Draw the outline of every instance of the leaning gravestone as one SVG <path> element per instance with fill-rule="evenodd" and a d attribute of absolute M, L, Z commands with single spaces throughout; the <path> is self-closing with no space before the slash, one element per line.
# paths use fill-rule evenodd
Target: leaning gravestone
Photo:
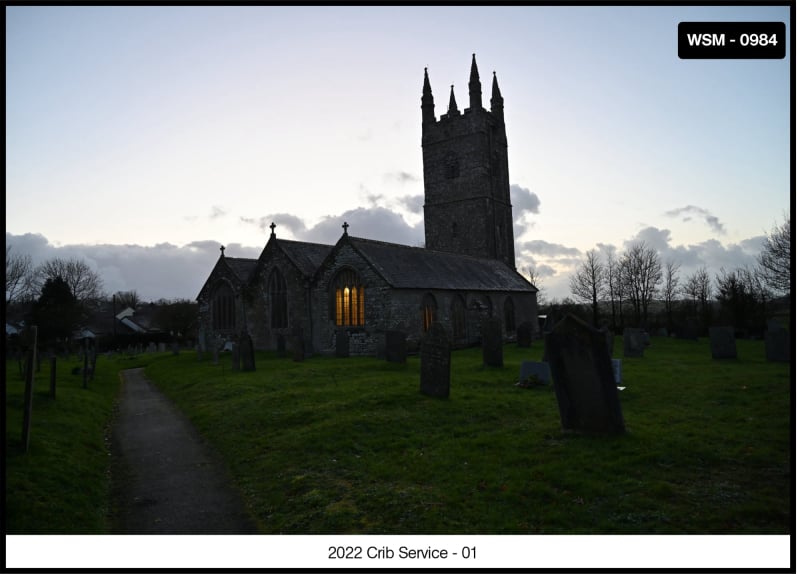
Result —
<path fill-rule="evenodd" d="M 420 376 L 420 392 L 428 396 L 445 398 L 449 397 L 450 387 L 450 346 L 445 328 L 439 322 L 434 322 L 428 331 L 423 337 L 420 346 L 420 361 L 421 365 Z"/>
<path fill-rule="evenodd" d="M 645 333 L 643 329 L 639 328 L 625 328 L 623 333 L 624 345 L 624 357 L 629 358 L 639 358 L 643 357 L 644 351 L 646 344 Z"/>
<path fill-rule="evenodd" d="M 251 336 L 247 333 L 243 333 L 240 338 L 240 350 L 242 370 L 248 372 L 256 370 L 255 363 L 254 348 Z"/>
<path fill-rule="evenodd" d="M 238 343 L 233 343 L 231 349 L 231 369 L 233 372 L 237 372 L 241 369 L 240 347 Z"/>
<path fill-rule="evenodd" d="M 709 334 L 712 358 L 715 359 L 733 359 L 737 358 L 737 353 L 734 328 L 731 326 L 709 327 Z"/>
<path fill-rule="evenodd" d="M 531 322 L 527 321 L 520 324 L 517 328 L 517 341 L 518 347 L 523 348 L 527 348 L 531 347 L 532 341 L 532 331 L 533 327 Z"/>
<path fill-rule="evenodd" d="M 387 331 L 385 334 L 385 347 L 384 351 L 386 361 L 397 363 L 405 363 L 407 355 L 406 340 L 406 333 L 399 331 Z"/>
<path fill-rule="evenodd" d="M 503 348 L 502 325 L 499 319 L 493 318 L 486 318 L 481 323 L 481 333 L 483 356 L 483 362 L 485 366 L 494 367 L 503 367 Z"/>
<path fill-rule="evenodd" d="M 336 331 L 335 340 L 335 356 L 339 358 L 345 358 L 349 357 L 350 353 L 350 337 L 347 331 L 339 330 L 341 331 Z"/>
<path fill-rule="evenodd" d="M 562 429 L 604 433 L 619 433 L 626 432 L 611 362 L 603 333 L 570 314 L 558 323 L 546 337 L 548 356 L 560 413 Z"/>
<path fill-rule="evenodd" d="M 549 364 L 545 362 L 531 361 L 522 361 L 520 368 L 518 386 L 526 387 L 543 386 L 549 385 L 551 380 L 551 372 Z"/>
<path fill-rule="evenodd" d="M 766 360 L 772 362 L 787 362 L 791 361 L 790 343 L 788 330 L 785 327 L 769 328 L 765 333 L 765 340 Z"/>

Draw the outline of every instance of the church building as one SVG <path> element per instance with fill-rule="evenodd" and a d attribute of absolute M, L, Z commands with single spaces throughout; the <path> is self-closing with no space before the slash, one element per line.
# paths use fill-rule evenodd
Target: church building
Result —
<path fill-rule="evenodd" d="M 338 341 L 348 340 L 350 355 L 376 355 L 388 330 L 404 332 L 411 349 L 435 321 L 443 324 L 455 348 L 479 343 L 481 319 L 491 317 L 501 319 L 508 340 L 515 338 L 517 325 L 530 321 L 534 335 L 538 334 L 537 289 L 516 271 L 506 135 L 502 96 L 494 76 L 489 110 L 484 109 L 478 69 L 473 55 L 469 84 L 469 107 L 459 112 L 452 85 L 447 112 L 437 119 L 428 74 L 425 68 L 422 95 L 422 133 L 425 247 L 413 247 L 350 235 L 346 221 L 342 224 L 343 234 L 334 246 L 278 238 L 273 222 L 270 237 L 258 260 L 226 256 L 224 248 L 197 298 L 200 308 L 200 343 L 204 350 L 249 333 L 256 349 L 274 350 L 299 337 L 306 353 L 334 354 Z"/>

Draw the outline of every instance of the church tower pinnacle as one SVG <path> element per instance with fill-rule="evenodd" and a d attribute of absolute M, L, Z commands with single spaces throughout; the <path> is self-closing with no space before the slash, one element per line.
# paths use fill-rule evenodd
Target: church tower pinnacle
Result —
<path fill-rule="evenodd" d="M 491 109 L 492 113 L 502 120 L 504 119 L 503 106 L 503 99 L 499 89 L 496 75 L 493 71 L 493 78 L 491 102 Z"/>
<path fill-rule="evenodd" d="M 455 86 L 451 85 L 450 100 L 449 99 L 448 115 L 453 116 L 459 115 L 459 111 L 456 102 L 454 92 L 454 87 Z"/>
<path fill-rule="evenodd" d="M 425 68 L 424 77 L 422 99 L 422 103 L 421 107 L 422 111 L 422 117 L 423 125 L 430 123 L 435 123 L 434 101 L 428 75 L 427 68 Z"/>
<path fill-rule="evenodd" d="M 482 108 L 482 100 L 481 85 L 474 52 L 472 58 L 471 70 L 469 84 L 470 108 L 472 110 L 476 110 Z"/>

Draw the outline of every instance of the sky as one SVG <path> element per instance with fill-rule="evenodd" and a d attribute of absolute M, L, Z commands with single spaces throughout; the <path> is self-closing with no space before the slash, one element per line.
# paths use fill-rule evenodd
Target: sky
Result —
<path fill-rule="evenodd" d="M 546 300 L 569 296 L 569 278 L 588 250 L 613 246 L 619 253 L 634 241 L 645 240 L 663 259 L 679 262 L 683 278 L 705 265 L 711 273 L 753 263 L 766 234 L 790 212 L 790 57 L 780 60 L 679 60 L 676 28 L 681 21 L 782 21 L 789 25 L 790 7 L 685 6 L 361 7 L 99 7 L 11 6 L 6 8 L 6 240 L 15 252 L 30 254 L 36 263 L 52 257 L 81 257 L 102 277 L 107 293 L 135 289 L 142 299 L 195 298 L 225 245 L 227 256 L 257 258 L 275 221 L 278 237 L 335 244 L 347 220 L 350 235 L 414 245 L 424 245 L 420 98 L 424 67 L 428 69 L 438 116 L 445 113 L 451 84 L 460 110 L 467 106 L 470 62 L 475 53 L 487 107 L 494 70 L 504 98 L 518 270 L 537 269 Z"/>

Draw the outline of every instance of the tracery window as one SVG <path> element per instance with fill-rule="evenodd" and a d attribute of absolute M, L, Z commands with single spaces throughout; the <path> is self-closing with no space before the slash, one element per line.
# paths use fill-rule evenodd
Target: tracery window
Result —
<path fill-rule="evenodd" d="M 333 283 L 335 318 L 336 326 L 363 326 L 365 322 L 365 289 L 357 273 L 351 269 L 343 269 L 336 277 Z"/>
<path fill-rule="evenodd" d="M 465 326 L 466 322 L 465 315 L 465 306 L 463 298 L 459 295 L 455 295 L 451 305 L 451 317 L 454 339 L 462 339 L 466 337 L 466 331 Z"/>
<path fill-rule="evenodd" d="M 284 328 L 288 326 L 288 313 L 287 288 L 285 279 L 279 269 L 275 268 L 271 274 L 268 283 L 268 291 L 269 297 L 271 328 Z"/>
<path fill-rule="evenodd" d="M 437 309 L 436 301 L 432 294 L 428 293 L 423 298 L 421 307 L 423 331 L 426 332 L 430 329 L 431 325 L 436 321 Z"/>
<path fill-rule="evenodd" d="M 515 310 L 513 302 L 511 297 L 507 297 L 504 304 L 504 309 L 505 329 L 507 333 L 515 332 L 516 328 L 515 315 Z"/>
<path fill-rule="evenodd" d="M 235 297 L 233 291 L 228 283 L 223 282 L 217 289 L 212 300 L 212 326 L 214 330 L 235 330 Z"/>

